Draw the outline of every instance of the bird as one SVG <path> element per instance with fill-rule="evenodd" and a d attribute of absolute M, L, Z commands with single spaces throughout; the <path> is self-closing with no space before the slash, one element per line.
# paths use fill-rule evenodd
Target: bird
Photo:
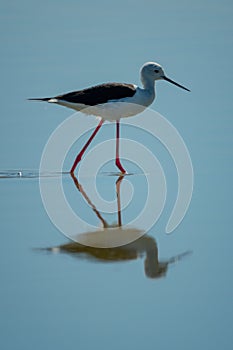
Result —
<path fill-rule="evenodd" d="M 103 124 L 106 120 L 116 123 L 116 149 L 115 164 L 119 169 L 121 174 L 126 174 L 126 171 L 122 165 L 120 159 L 119 151 L 120 129 L 120 119 L 133 116 L 140 113 L 152 104 L 156 96 L 155 89 L 155 82 L 159 80 L 165 80 L 189 92 L 190 90 L 171 79 L 166 76 L 164 70 L 161 65 L 155 62 L 147 62 L 140 68 L 140 75 L 142 87 L 129 83 L 121 83 L 113 82 L 100 84 L 81 90 L 70 92 L 53 97 L 39 98 L 29 98 L 29 100 L 46 102 L 61 105 L 83 113 L 87 115 L 92 115 L 100 118 L 98 125 L 77 156 L 70 171 L 71 174 L 73 174 L 84 153 L 92 141 Z"/>

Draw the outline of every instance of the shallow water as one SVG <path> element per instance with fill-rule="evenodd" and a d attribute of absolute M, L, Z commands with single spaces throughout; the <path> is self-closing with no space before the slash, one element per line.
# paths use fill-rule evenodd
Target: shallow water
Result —
<path fill-rule="evenodd" d="M 232 333 L 233 314 L 232 303 L 233 285 L 232 242 L 232 180 L 233 176 L 232 155 L 232 81 L 229 77 L 232 69 L 232 5 L 226 0 L 220 6 L 218 1 L 196 1 L 192 3 L 181 1 L 151 2 L 67 1 L 59 0 L 55 3 L 42 0 L 38 3 L 24 0 L 18 2 L 0 2 L 0 30 L 1 44 L 0 66 L 2 87 L 0 110 L 0 225 L 1 229 L 0 260 L 0 347 L 5 350 L 50 349 L 140 349 L 145 348 L 172 349 L 231 349 L 233 340 Z M 137 153 L 139 166 L 124 158 L 127 149 L 121 148 L 122 161 L 131 176 L 124 176 L 119 189 L 118 174 L 112 159 L 100 169 L 96 177 L 84 167 L 89 156 L 100 143 L 115 136 L 114 124 L 106 124 L 97 136 L 77 172 L 78 185 L 68 172 L 77 153 L 87 137 L 86 132 L 70 149 L 61 172 L 56 169 L 40 172 L 40 161 L 44 147 L 56 127 L 71 114 L 69 109 L 26 101 L 30 97 L 50 96 L 109 81 L 121 81 L 138 84 L 138 70 L 143 63 L 152 60 L 161 63 L 169 77 L 190 88 L 191 94 L 162 81 L 156 85 L 157 97 L 152 107 L 166 117 L 181 134 L 190 153 L 194 169 L 194 192 L 189 210 L 180 225 L 169 235 L 164 232 L 175 203 L 178 179 L 175 164 L 162 144 L 148 133 L 124 125 L 120 136 L 139 142 L 150 149 L 160 162 L 166 176 L 167 194 L 164 207 L 158 220 L 145 234 L 141 235 L 149 221 L 144 218 L 135 226 L 130 224 L 140 213 L 146 200 L 147 176 L 161 193 L 160 205 L 163 199 L 161 172 L 144 172 L 140 169 L 141 153 Z M 40 183 L 55 187 L 61 183 L 71 209 L 83 219 L 72 237 L 92 244 L 88 247 L 70 240 L 56 228 L 45 211 L 40 193 Z M 118 247 L 101 249 L 93 244 L 98 237 L 100 243 L 120 237 L 130 240 L 138 234 L 140 239 Z M 97 121 L 77 115 L 78 126 L 74 134 L 87 126 L 95 127 Z M 94 191 L 94 183 L 110 211 L 106 214 Z M 61 223 L 67 219 L 62 211 L 58 212 Z M 149 206 L 149 217 L 154 215 L 155 207 Z M 128 196 L 133 193 L 132 201 L 127 205 Z M 93 153 L 97 161 L 102 154 Z M 78 176 L 81 167 L 85 176 Z M 107 147 L 114 154 L 115 149 Z"/>
<path fill-rule="evenodd" d="M 97 343 L 101 343 L 106 350 L 110 342 L 112 348 L 131 347 L 132 343 L 139 349 L 144 343 L 155 344 L 167 348 L 175 342 L 181 349 L 183 344 L 197 346 L 201 338 L 202 344 L 209 344 L 209 332 L 214 330 L 225 334 L 225 338 L 231 337 L 223 323 L 230 321 L 230 292 L 232 285 L 229 279 L 231 249 L 227 240 L 222 238 L 228 234 L 222 232 L 221 237 L 209 239 L 208 231 L 196 231 L 197 225 L 189 225 L 196 217 L 191 213 L 174 233 L 168 236 L 164 232 L 164 221 L 159 223 L 139 239 L 121 247 L 103 249 L 70 241 L 58 232 L 49 219 L 42 205 L 38 185 L 38 173 L 21 170 L 22 176 L 18 177 L 19 171 L 1 171 L 5 175 L 0 182 L 2 197 L 2 213 L 1 258 L 2 274 L 1 278 L 2 310 L 5 331 L 3 338 L 7 348 L 18 346 L 27 348 L 28 344 L 35 349 L 48 346 L 59 349 L 74 348 L 76 336 L 80 345 L 90 349 Z M 65 173 L 63 181 L 67 191 L 72 191 L 76 210 L 87 220 L 100 227 L 99 234 L 109 235 L 109 230 L 117 228 L 127 235 L 130 230 L 124 230 L 124 223 L 130 215 L 130 208 L 125 208 L 122 212 L 120 229 L 118 211 L 106 216 L 99 212 L 90 199 L 88 203 L 83 197 L 88 191 L 89 178 L 82 181 L 82 190 L 77 189 L 71 176 Z M 100 176 L 100 185 L 112 186 L 114 195 L 117 177 L 109 176 Z M 84 230 L 84 234 L 89 244 L 97 239 Z M 192 329 L 198 329 L 198 339 Z M 56 181 L 56 177 L 50 177 L 50 181 Z M 136 176 L 140 182 L 144 178 Z M 14 329 L 14 338 L 10 336 Z"/>

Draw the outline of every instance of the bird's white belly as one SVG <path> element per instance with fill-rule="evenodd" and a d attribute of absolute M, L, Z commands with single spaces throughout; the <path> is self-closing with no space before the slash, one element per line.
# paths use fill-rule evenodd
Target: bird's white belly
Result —
<path fill-rule="evenodd" d="M 86 114 L 91 114 L 97 116 L 99 116 L 106 120 L 113 121 L 117 120 L 121 118 L 124 118 L 133 116 L 142 112 L 146 107 L 144 106 L 133 103 L 121 102 L 109 102 L 107 103 L 102 105 L 94 106 L 89 107 L 81 111 Z"/>
<path fill-rule="evenodd" d="M 133 103 L 121 102 L 116 102 L 116 101 L 98 105 L 94 106 L 88 106 L 81 104 L 75 104 L 64 101 L 59 101 L 58 104 L 68 107 L 81 112 L 88 115 L 92 115 L 100 117 L 106 120 L 112 121 L 128 117 L 133 116 L 142 112 L 146 107 L 146 106 L 141 105 Z"/>

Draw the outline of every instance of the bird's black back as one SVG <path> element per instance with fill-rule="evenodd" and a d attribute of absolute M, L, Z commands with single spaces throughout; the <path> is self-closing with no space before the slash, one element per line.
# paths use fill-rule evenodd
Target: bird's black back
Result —
<path fill-rule="evenodd" d="M 122 98 L 131 97 L 135 94 L 136 90 L 134 84 L 118 83 L 106 83 L 108 84 L 103 84 L 92 87 L 82 90 L 72 92 L 61 95 L 55 97 L 56 99 L 61 100 L 72 103 L 83 104 L 88 106 L 92 106 L 105 103 L 111 100 L 117 100 Z"/>

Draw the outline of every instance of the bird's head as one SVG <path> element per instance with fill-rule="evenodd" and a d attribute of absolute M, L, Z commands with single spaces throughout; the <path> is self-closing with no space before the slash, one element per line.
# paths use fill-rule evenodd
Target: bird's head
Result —
<path fill-rule="evenodd" d="M 167 77 L 166 76 L 162 67 L 162 66 L 157 63 L 153 62 L 148 62 L 144 64 L 141 69 L 141 78 L 142 82 L 144 85 L 149 81 L 162 80 L 160 79 L 165 80 L 185 90 L 190 91 L 190 90 L 179 84 Z"/>
<path fill-rule="evenodd" d="M 143 65 L 141 69 L 141 75 L 142 79 L 147 80 L 151 80 L 155 81 L 156 80 L 163 79 L 163 76 L 165 76 L 164 72 L 161 66 L 157 63 L 152 62 L 148 62 Z"/>

